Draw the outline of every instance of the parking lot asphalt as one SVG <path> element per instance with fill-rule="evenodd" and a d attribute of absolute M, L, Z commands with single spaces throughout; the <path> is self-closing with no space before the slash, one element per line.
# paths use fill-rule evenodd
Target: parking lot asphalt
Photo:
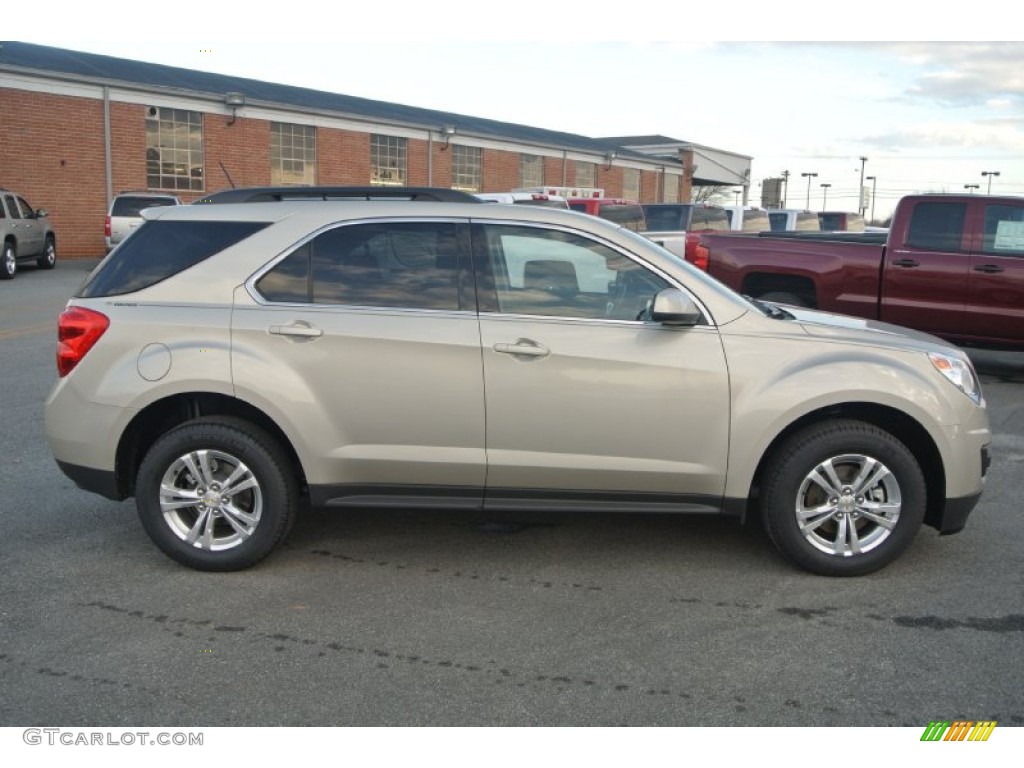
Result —
<path fill-rule="evenodd" d="M 180 727 L 292 725 L 916 726 L 938 719 L 995 719 L 1002 725 L 1024 726 L 1024 544 L 1019 497 L 1024 468 L 1024 353 L 972 352 L 981 372 L 994 432 L 993 462 L 983 499 L 962 533 L 944 538 L 924 528 L 907 553 L 884 571 L 856 579 L 828 579 L 797 571 L 782 561 L 757 527 L 693 517 L 553 514 L 499 519 L 457 512 L 310 512 L 300 519 L 286 544 L 260 566 L 235 574 L 198 573 L 178 566 L 154 548 L 136 521 L 133 501 L 115 503 L 78 490 L 58 470 L 45 443 L 41 407 L 54 382 L 55 316 L 94 262 L 61 261 L 54 272 L 27 270 L 0 286 L 0 436 L 0 515 L 5 531 L 0 540 L 0 726 L 127 726 L 170 723 Z"/>

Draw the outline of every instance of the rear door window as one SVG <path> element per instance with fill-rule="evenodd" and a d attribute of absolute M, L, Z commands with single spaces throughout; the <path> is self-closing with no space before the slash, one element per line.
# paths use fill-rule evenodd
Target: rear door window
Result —
<path fill-rule="evenodd" d="M 984 236 L 982 246 L 983 252 L 991 255 L 1024 257 L 1024 206 L 997 204 L 985 205 Z"/>
<path fill-rule="evenodd" d="M 296 250 L 257 280 L 255 287 L 258 293 L 270 302 L 329 304 L 420 309 L 459 310 L 459 256 L 458 225 L 453 222 L 388 222 L 335 227 L 320 234 Z"/>
<path fill-rule="evenodd" d="M 262 222 L 176 221 L 158 221 L 146 221 L 133 235 L 108 255 L 93 272 L 77 296 L 83 298 L 110 296 L 134 292 L 158 283 L 236 244 L 267 226 Z"/>

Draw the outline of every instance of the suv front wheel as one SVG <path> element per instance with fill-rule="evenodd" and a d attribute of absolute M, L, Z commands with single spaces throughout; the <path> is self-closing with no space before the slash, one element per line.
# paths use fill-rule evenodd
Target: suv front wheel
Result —
<path fill-rule="evenodd" d="M 49 235 L 46 238 L 44 249 L 37 259 L 37 266 L 41 269 L 53 269 L 56 263 L 56 252 L 55 241 L 53 237 Z"/>
<path fill-rule="evenodd" d="M 893 435 L 873 425 L 853 420 L 837 420 L 810 426 L 788 438 L 765 468 L 761 507 L 764 525 L 771 540 L 788 560 L 815 573 L 832 576 L 865 575 L 888 564 L 907 548 L 923 522 L 926 503 L 926 483 L 914 455 Z"/>
<path fill-rule="evenodd" d="M 2 251 L 0 255 L 0 279 L 12 279 L 15 275 L 17 271 L 17 257 L 14 244 L 8 241 L 3 244 Z"/>
<path fill-rule="evenodd" d="M 271 435 L 243 420 L 227 417 L 206 417 L 182 424 L 160 437 L 145 455 L 136 477 L 136 503 L 142 525 L 155 544 L 174 560 L 198 570 L 229 571 L 250 567 L 268 555 L 290 531 L 298 505 L 298 486 L 286 455 Z"/>

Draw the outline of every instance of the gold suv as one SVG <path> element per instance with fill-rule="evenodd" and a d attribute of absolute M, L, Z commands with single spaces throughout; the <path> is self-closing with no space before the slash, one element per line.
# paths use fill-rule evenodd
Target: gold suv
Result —
<path fill-rule="evenodd" d="M 59 465 L 80 487 L 115 500 L 135 496 L 141 523 L 159 548 L 182 564 L 205 570 L 243 569 L 266 557 L 286 535 L 302 502 L 331 508 L 419 506 L 508 512 L 527 510 L 666 511 L 762 518 L 769 537 L 789 561 L 822 575 L 862 575 L 888 564 L 909 545 L 923 522 L 946 534 L 960 530 L 981 494 L 990 434 L 983 396 L 967 356 L 936 338 L 878 323 L 749 301 L 641 236 L 594 216 L 539 207 L 430 200 L 336 199 L 174 206 L 145 210 L 146 223 L 97 267 L 59 318 L 58 380 L 45 405 L 47 437 Z"/>

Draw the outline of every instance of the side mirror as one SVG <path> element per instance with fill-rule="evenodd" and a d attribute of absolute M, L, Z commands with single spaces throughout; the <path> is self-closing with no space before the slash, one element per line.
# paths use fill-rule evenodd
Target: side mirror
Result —
<path fill-rule="evenodd" d="M 48 211 L 45 209 L 37 209 L 35 212 L 35 218 L 39 219 L 40 218 L 44 218 L 48 217 Z"/>
<path fill-rule="evenodd" d="M 679 289 L 669 288 L 661 291 L 655 296 L 650 318 L 656 322 L 674 326 L 695 326 L 701 319 L 701 312 L 691 297 Z"/>

